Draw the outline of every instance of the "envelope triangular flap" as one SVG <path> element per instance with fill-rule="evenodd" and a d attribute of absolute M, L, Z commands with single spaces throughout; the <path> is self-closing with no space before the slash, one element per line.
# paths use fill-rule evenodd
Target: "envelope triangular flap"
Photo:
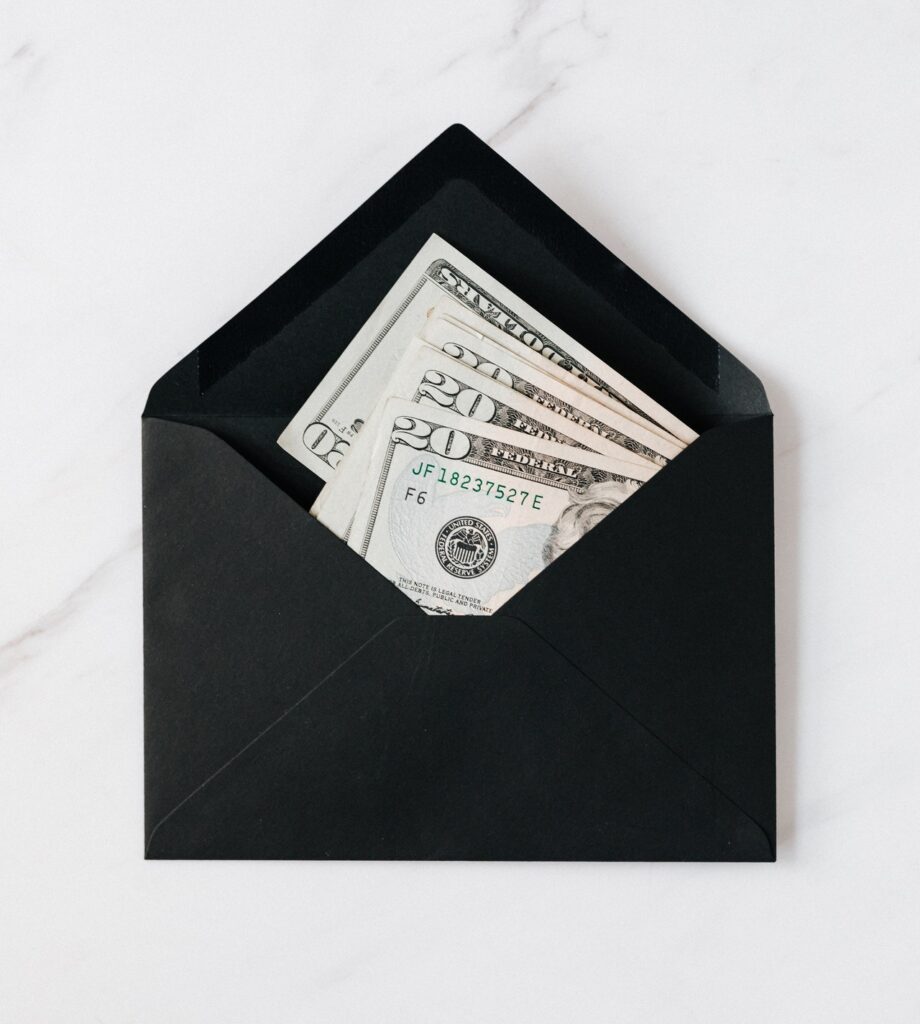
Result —
<path fill-rule="evenodd" d="M 399 618 L 324 683 L 300 701 L 151 831 L 148 853 L 151 857 L 255 858 L 577 860 L 630 859 L 765 859 L 770 846 L 752 821 L 521 623 L 493 620 L 411 618 Z"/>
<path fill-rule="evenodd" d="M 461 125 L 444 132 L 290 270 L 160 380 L 152 389 L 144 415 L 198 423 L 225 438 L 301 504 L 310 505 L 322 482 L 300 469 L 274 442 L 276 436 L 314 388 L 398 276 L 433 232 L 441 235 L 697 430 L 731 417 L 770 413 L 763 389 L 756 377 L 627 267 L 504 160 Z"/>
<path fill-rule="evenodd" d="M 151 419 L 144 423 L 145 746 L 147 831 L 277 718 L 288 706 L 337 667 L 394 618 L 417 610 L 400 592 L 341 543 L 220 439 L 197 427 Z"/>
<path fill-rule="evenodd" d="M 520 617 L 756 821 L 772 845 L 775 833 L 772 433 L 770 417 L 758 417 L 709 429 L 677 459 L 501 608 L 497 616 Z"/>

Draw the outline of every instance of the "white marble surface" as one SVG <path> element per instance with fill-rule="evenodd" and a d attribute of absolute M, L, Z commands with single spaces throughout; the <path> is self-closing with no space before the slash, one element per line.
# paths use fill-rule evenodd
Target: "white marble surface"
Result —
<path fill-rule="evenodd" d="M 920 304 L 917 293 L 920 216 L 920 10 L 911 2 L 680 3 L 674 0 L 424 3 L 5 0 L 0 23 L 0 396 L 4 488 L 0 492 L 0 1020 L 20 1022 L 556 1022 L 917 1021 L 920 1017 L 920 739 L 920 529 Z M 140 412 L 152 381 L 276 277 L 449 122 L 463 120 L 764 378 L 776 413 L 780 858 L 775 866 L 146 863 L 142 860 Z"/>

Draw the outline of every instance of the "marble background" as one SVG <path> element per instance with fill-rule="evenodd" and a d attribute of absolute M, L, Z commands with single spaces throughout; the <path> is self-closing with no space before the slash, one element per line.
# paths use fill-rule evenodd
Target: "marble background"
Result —
<path fill-rule="evenodd" d="M 601 1022 L 917 1021 L 920 1017 L 920 766 L 919 508 L 920 262 L 920 10 L 915 3 L 850 0 L 555 2 L 398 2 L 204 0 L 4 0 L 0 6 L 0 460 L 0 1019 L 19 1022 Z M 145 863 L 142 859 L 140 413 L 152 381 L 265 287 L 447 124 L 462 120 L 764 378 L 776 415 L 780 862 L 776 866 Z"/>

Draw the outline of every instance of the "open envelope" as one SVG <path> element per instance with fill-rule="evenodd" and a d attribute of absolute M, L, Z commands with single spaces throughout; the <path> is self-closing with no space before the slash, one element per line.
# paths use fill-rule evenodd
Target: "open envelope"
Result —
<path fill-rule="evenodd" d="M 770 861 L 775 857 L 772 418 L 758 378 L 620 262 L 494 152 L 461 126 L 443 133 L 276 283 L 157 382 L 143 414 L 146 850 L 150 858 L 338 858 Z M 323 483 L 275 445 L 276 437 L 431 233 L 441 235 L 699 432 L 701 438 L 491 617 L 429 617 L 306 513 Z"/>

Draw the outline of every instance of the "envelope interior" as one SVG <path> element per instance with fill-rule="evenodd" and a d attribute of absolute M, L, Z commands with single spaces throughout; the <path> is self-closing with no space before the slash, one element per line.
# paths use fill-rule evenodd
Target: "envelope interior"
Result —
<path fill-rule="evenodd" d="M 761 383 L 745 367 L 622 264 L 489 150 L 485 151 L 507 173 L 444 180 L 420 199 L 401 183 L 424 153 L 268 290 L 165 375 L 153 388 L 144 414 L 203 426 L 223 438 L 298 502 L 309 508 L 322 482 L 275 445 L 275 439 L 433 231 L 442 236 L 695 429 L 770 411 Z M 525 187 L 537 200 L 522 206 L 519 193 Z"/>

